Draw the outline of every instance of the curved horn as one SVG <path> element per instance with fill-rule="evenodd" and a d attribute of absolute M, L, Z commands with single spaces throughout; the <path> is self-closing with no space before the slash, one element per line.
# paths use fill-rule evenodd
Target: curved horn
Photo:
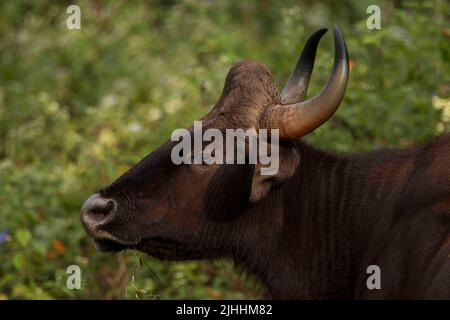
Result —
<path fill-rule="evenodd" d="M 275 129 L 280 129 L 279 135 L 281 140 L 290 140 L 303 136 L 318 127 L 330 118 L 335 112 L 339 106 L 344 96 L 349 76 L 349 68 L 347 48 L 342 34 L 338 27 L 334 25 L 333 30 L 335 49 L 334 65 L 332 73 L 326 85 L 318 95 L 308 100 L 298 103 L 282 105 L 274 105 L 267 108 L 261 116 L 260 123 L 260 128 Z"/>
<path fill-rule="evenodd" d="M 323 35 L 327 32 L 327 28 L 322 28 L 311 35 L 307 41 L 303 49 L 293 72 L 281 93 L 281 99 L 283 104 L 295 103 L 304 100 L 309 84 L 314 65 L 318 44 Z"/>

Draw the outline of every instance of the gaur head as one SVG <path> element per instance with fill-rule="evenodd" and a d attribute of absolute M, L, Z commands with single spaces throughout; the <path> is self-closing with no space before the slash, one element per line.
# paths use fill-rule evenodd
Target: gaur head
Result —
<path fill-rule="evenodd" d="M 105 187 L 86 200 L 81 211 L 81 221 L 88 235 L 93 238 L 101 251 L 114 251 L 130 248 L 138 249 L 163 260 L 175 260 L 209 258 L 229 256 L 263 237 L 276 238 L 283 224 L 283 215 L 277 204 L 279 194 L 285 192 L 286 185 L 301 165 L 301 156 L 293 141 L 309 133 L 329 119 L 337 109 L 343 98 L 348 80 L 348 58 L 346 46 L 340 30 L 334 26 L 335 59 L 333 71 L 326 85 L 320 93 L 306 101 L 305 97 L 313 67 L 319 41 L 327 30 L 322 29 L 314 33 L 307 42 L 292 74 L 283 90 L 279 92 L 268 69 L 263 65 L 250 61 L 243 61 L 232 66 L 226 78 L 222 95 L 216 105 L 202 120 L 203 130 L 214 128 L 223 132 L 227 129 L 279 129 L 279 169 L 272 175 L 261 175 L 262 164 L 211 164 L 204 162 L 200 164 L 175 164 L 171 159 L 172 150 L 178 142 L 170 140 L 152 152 L 110 185 Z M 203 149 L 209 142 L 203 142 Z"/>

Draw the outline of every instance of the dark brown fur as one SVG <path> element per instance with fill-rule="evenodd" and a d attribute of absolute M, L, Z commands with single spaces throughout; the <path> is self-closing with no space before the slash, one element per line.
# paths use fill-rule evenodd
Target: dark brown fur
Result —
<path fill-rule="evenodd" d="M 102 229 L 116 238 L 115 243 L 95 235 L 99 246 L 105 250 L 133 247 L 162 259 L 173 260 L 230 257 L 261 280 L 273 298 L 301 299 L 325 299 L 332 298 L 359 299 L 450 298 L 450 136 L 442 136 L 423 147 L 407 150 L 388 150 L 343 157 L 316 150 L 300 140 L 281 143 L 280 175 L 266 182 L 270 188 L 256 201 L 248 201 L 257 182 L 258 172 L 254 165 L 173 165 L 170 159 L 171 142 L 164 144 L 111 185 L 100 192 L 103 197 L 115 199 L 118 204 L 118 218 Z M 235 65 L 228 74 L 222 96 L 216 106 L 203 120 L 206 128 L 248 128 L 256 126 L 263 110 L 271 105 L 280 103 L 280 97 L 268 69 L 254 62 L 242 62 Z M 368 290 L 366 267 L 374 264 L 381 267 L 381 290 Z"/>

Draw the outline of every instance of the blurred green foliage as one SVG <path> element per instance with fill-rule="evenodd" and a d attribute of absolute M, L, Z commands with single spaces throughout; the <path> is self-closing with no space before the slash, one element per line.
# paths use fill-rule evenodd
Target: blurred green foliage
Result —
<path fill-rule="evenodd" d="M 97 252 L 79 224 L 79 209 L 85 198 L 98 188 L 108 184 L 169 137 L 173 129 L 187 126 L 207 112 L 219 97 L 227 70 L 239 59 L 250 59 L 265 63 L 271 70 L 280 88 L 287 79 L 307 36 L 319 28 L 337 23 L 344 32 L 351 59 L 351 76 L 344 103 L 333 119 L 306 138 L 319 147 L 342 152 L 362 151 L 385 146 L 408 146 L 424 142 L 449 128 L 450 114 L 450 4 L 444 0 L 413 1 L 374 1 L 382 8 L 381 30 L 368 30 L 366 9 L 373 1 L 256 1 L 194 0 L 112 1 L 76 1 L 81 9 L 81 30 L 67 30 L 66 25 L 66 9 L 71 1 L 0 1 L 0 298 L 13 299 L 89 298 L 104 299 L 116 298 L 147 299 L 201 298 L 220 299 L 261 297 L 261 290 L 234 271 L 230 262 L 165 263 L 135 252 L 106 255 Z M 309 95 L 319 92 L 332 67 L 333 45 L 329 34 L 321 42 Z M 66 267 L 77 263 L 82 269 L 82 290 L 66 290 Z"/>

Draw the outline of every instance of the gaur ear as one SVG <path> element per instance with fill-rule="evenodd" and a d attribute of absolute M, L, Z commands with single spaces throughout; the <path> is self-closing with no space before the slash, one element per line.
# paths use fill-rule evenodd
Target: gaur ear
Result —
<path fill-rule="evenodd" d="M 248 207 L 251 191 L 253 174 L 254 170 L 254 165 L 250 164 L 221 164 L 209 181 L 204 200 L 205 208 L 205 212 L 208 219 L 219 221 L 230 220 L 239 215 L 242 211 Z"/>
<path fill-rule="evenodd" d="M 279 147 L 279 158 L 278 169 L 274 174 L 268 175 L 262 174 L 261 170 L 263 167 L 259 164 L 255 165 L 252 181 L 250 200 L 252 202 L 257 202 L 263 198 L 271 191 L 280 187 L 295 174 L 299 161 L 299 156 L 297 150 L 293 147 L 291 142 L 282 142 Z"/>

